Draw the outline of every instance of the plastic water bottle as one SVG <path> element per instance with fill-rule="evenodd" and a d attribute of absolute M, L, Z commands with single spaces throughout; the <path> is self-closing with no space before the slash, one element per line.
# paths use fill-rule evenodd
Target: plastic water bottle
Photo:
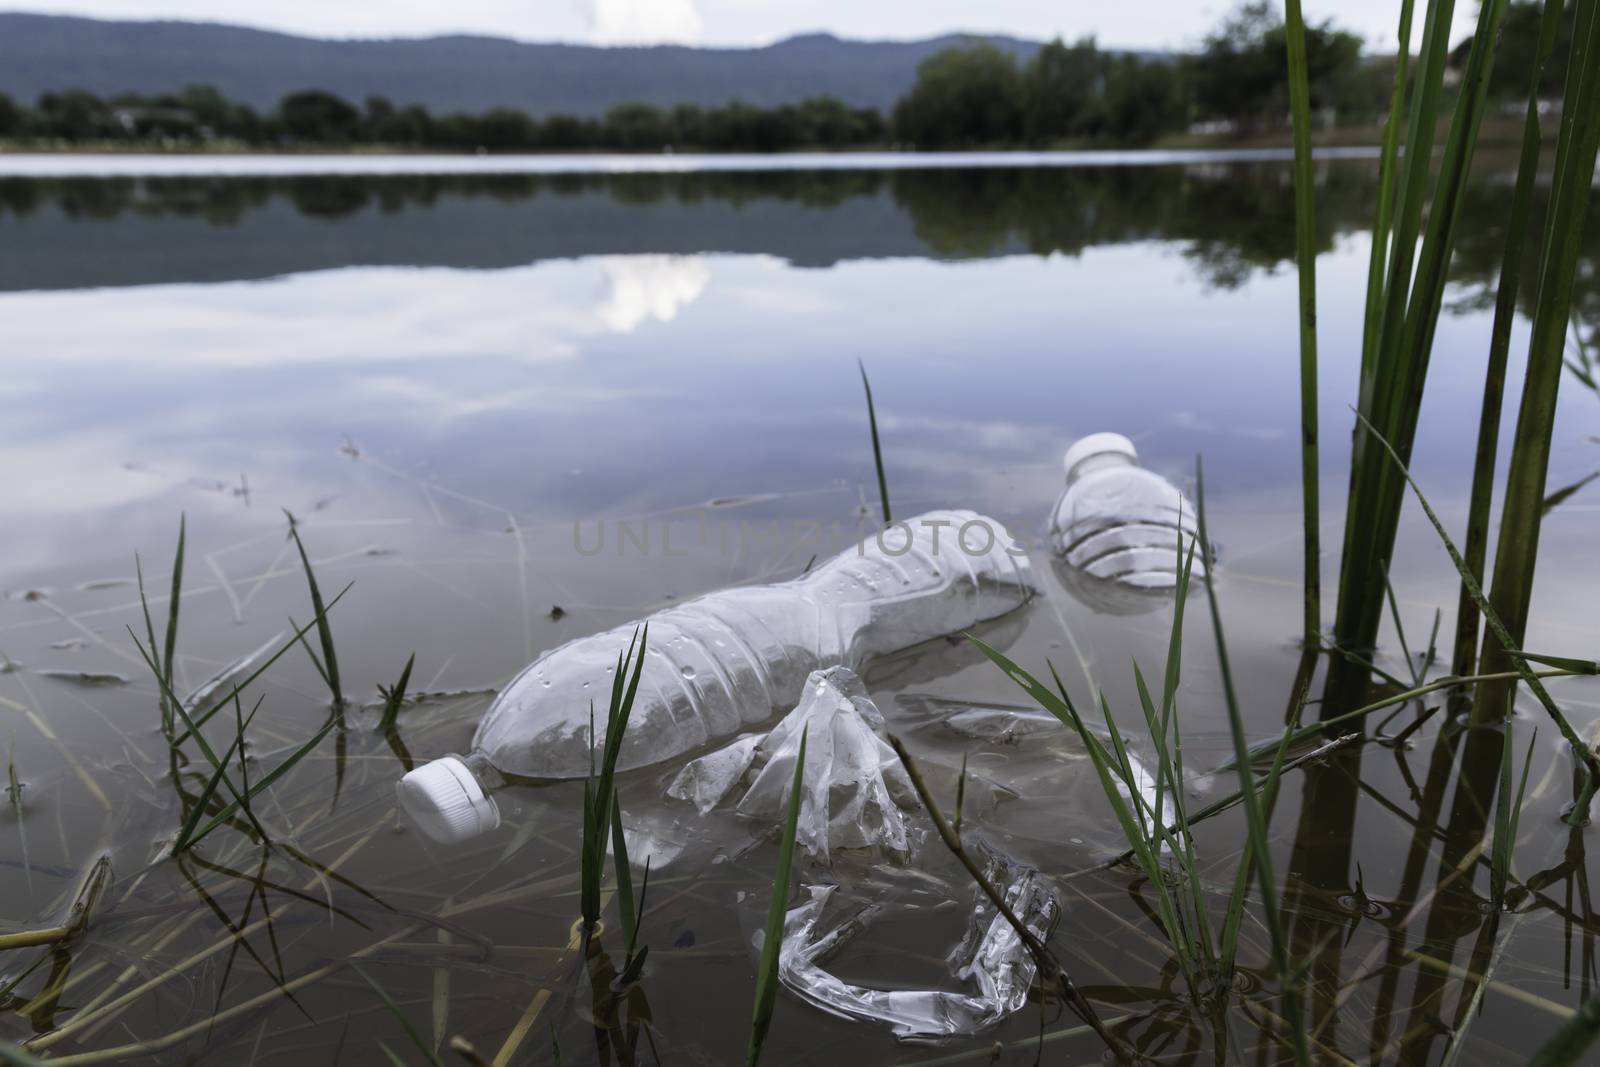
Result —
<path fill-rule="evenodd" d="M 1161 476 L 1139 466 L 1136 447 L 1129 439 L 1117 433 L 1095 433 L 1077 440 L 1064 455 L 1066 486 L 1056 505 L 1049 528 L 1050 546 L 1070 567 L 1093 578 L 1148 590 L 1171 590 L 1178 582 L 1180 542 L 1184 555 L 1198 535 L 1196 510 L 1182 492 Z M 1203 546 L 1196 549 L 1192 574 L 1197 578 L 1205 573 L 1206 552 Z"/>
<path fill-rule="evenodd" d="M 1036 592 L 1028 559 L 1000 523 L 969 511 L 938 511 L 891 524 L 801 577 L 779 584 L 722 590 L 650 615 L 648 642 L 639 688 L 619 754 L 618 769 L 625 770 L 668 760 L 739 732 L 795 706 L 812 671 L 837 664 L 861 670 L 869 660 L 1010 612 Z M 604 718 L 619 654 L 628 646 L 635 627 L 631 624 L 572 641 L 540 655 L 497 697 L 477 729 L 470 755 L 442 757 L 407 774 L 399 784 L 400 801 L 431 837 L 462 841 L 499 823 L 491 792 L 506 777 L 571 780 L 590 773 L 592 754 L 604 746 Z M 591 738 L 591 701 L 597 712 Z"/>

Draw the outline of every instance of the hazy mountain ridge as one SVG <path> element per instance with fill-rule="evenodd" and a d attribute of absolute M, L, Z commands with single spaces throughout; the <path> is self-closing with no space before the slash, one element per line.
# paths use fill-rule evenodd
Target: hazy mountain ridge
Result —
<path fill-rule="evenodd" d="M 929 54 L 969 38 L 960 34 L 908 42 L 843 40 L 828 34 L 807 34 L 757 48 L 702 48 L 682 46 L 608 47 L 524 42 L 501 38 L 463 35 L 391 40 L 327 40 L 222 24 L 172 21 L 114 21 L 65 16 L 0 13 L 0 90 L 26 102 L 47 91 L 81 87 L 104 97 L 126 91 L 157 93 L 196 83 L 214 84 L 224 95 L 266 109 L 290 91 L 323 88 L 358 103 L 370 95 L 386 96 L 398 104 L 420 103 L 436 111 L 481 111 L 502 105 L 540 113 L 595 115 L 620 102 L 721 104 L 735 98 L 764 107 L 822 94 L 832 94 L 853 105 L 887 109 L 913 82 L 917 64 Z M 1024 59 L 1036 52 L 1039 42 L 987 35 L 989 42 Z"/>

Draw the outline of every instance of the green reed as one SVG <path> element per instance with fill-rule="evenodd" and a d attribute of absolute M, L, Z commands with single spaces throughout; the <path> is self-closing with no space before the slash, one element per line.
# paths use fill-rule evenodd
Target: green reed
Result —
<path fill-rule="evenodd" d="M 299 554 L 315 616 L 314 621 L 322 651 L 321 660 L 306 645 L 306 650 L 318 672 L 330 690 L 332 705 L 340 713 L 345 706 L 335 645 L 324 602 L 314 569 L 299 533 L 297 518 L 284 508 L 289 525 L 289 533 Z"/>
<path fill-rule="evenodd" d="M 1483 114 L 1495 40 L 1507 0 L 1483 2 L 1436 174 L 1431 164 L 1446 71 L 1453 0 L 1429 0 L 1408 113 L 1401 124 L 1413 5 L 1402 5 L 1400 55 L 1380 171 L 1380 189 L 1369 274 L 1358 410 L 1365 420 L 1355 431 L 1334 634 L 1338 647 L 1361 658 L 1375 646 L 1384 606 L 1384 587 L 1394 547 L 1404 488 L 1369 432 L 1368 425 L 1394 444 L 1403 460 L 1409 460 L 1449 263 L 1457 234 L 1463 196 Z M 1325 715 L 1358 702 L 1367 680 L 1362 664 L 1336 659 Z M 1304 29 L 1299 11 L 1291 8 L 1288 20 Z M 1402 134 L 1406 144 L 1403 155 L 1395 155 Z"/>
<path fill-rule="evenodd" d="M 595 735 L 593 706 L 590 710 L 591 774 L 585 779 L 581 855 L 581 888 L 580 907 L 585 939 L 592 935 L 600 920 L 601 892 L 608 835 L 612 828 L 612 813 L 617 803 L 614 776 L 623 738 L 636 696 L 647 650 L 648 628 L 647 624 L 640 630 L 636 630 L 627 649 L 618 655 L 607 714 L 605 739 L 598 775 L 593 765 Z M 624 854 L 615 858 L 619 870 L 626 862 Z"/>
<path fill-rule="evenodd" d="M 1485 672 L 1502 669 L 1525 635 L 1531 601 L 1558 390 L 1564 371 L 1564 353 L 1578 259 L 1600 143 L 1600 14 L 1591 2 L 1577 6 L 1549 206 L 1540 249 L 1539 280 L 1521 402 L 1513 442 L 1495 556 L 1490 599 L 1504 623 L 1505 634 L 1492 631 L 1483 639 L 1482 660 Z M 1475 722 L 1498 719 L 1515 686 L 1497 682 L 1480 685 L 1474 710 Z"/>
<path fill-rule="evenodd" d="M 871 387 L 863 363 L 857 360 L 865 393 L 869 419 L 869 424 L 883 520 L 885 524 L 892 521 L 888 490 Z"/>
<path fill-rule="evenodd" d="M 802 785 L 807 752 L 808 732 L 808 726 L 803 732 L 794 770 L 780 842 L 778 860 L 763 938 L 761 958 L 757 971 L 750 1038 L 746 1055 L 746 1067 L 756 1067 L 768 1036 L 777 999 L 779 959 L 787 911 L 798 819 L 802 801 Z"/>
<path fill-rule="evenodd" d="M 1317 647 L 1321 625 L 1321 579 L 1317 329 L 1316 274 L 1315 173 L 1312 149 L 1309 89 L 1304 20 L 1300 0 L 1287 0 L 1286 37 L 1294 149 L 1294 180 L 1299 303 L 1302 489 L 1303 501 L 1303 558 L 1304 640 L 1306 647 Z"/>
<path fill-rule="evenodd" d="M 1586 821 L 1589 801 L 1600 787 L 1600 757 L 1577 733 L 1544 686 L 1539 676 L 1528 665 L 1528 659 L 1551 659 L 1547 657 L 1531 657 L 1520 649 L 1520 637 L 1512 634 L 1491 598 L 1486 596 L 1473 575 L 1470 568 L 1433 508 L 1392 445 L 1380 435 L 1374 433 L 1375 439 L 1399 471 L 1404 483 L 1409 486 L 1456 569 L 1466 590 L 1486 623 L 1491 637 L 1498 641 L 1505 662 L 1512 670 L 1484 675 L 1477 683 L 1480 692 L 1488 686 L 1504 687 L 1506 691 L 1519 682 L 1525 684 L 1553 721 L 1584 767 L 1584 779 L 1570 817 L 1575 823 Z M 1508 698 L 1500 704 L 1498 720 L 1483 717 L 1484 702 L 1480 700 L 1474 709 L 1474 722 L 1497 721 L 1509 727 L 1513 710 Z"/>
<path fill-rule="evenodd" d="M 1529 72 L 1530 86 L 1519 158 L 1498 285 L 1476 447 L 1464 556 L 1477 583 L 1483 583 L 1507 364 L 1529 226 L 1533 215 L 1533 201 L 1543 140 L 1539 112 L 1539 92 L 1546 66 L 1554 50 L 1565 0 L 1545 0 L 1534 69 Z M 1456 675 L 1469 675 L 1475 668 L 1480 623 L 1475 604 L 1463 583 L 1459 598 L 1451 668 Z"/>
<path fill-rule="evenodd" d="M 1207 569 L 1207 587 L 1241 785 L 1238 796 L 1207 810 L 1207 815 L 1243 800 L 1247 814 L 1247 846 L 1240 856 L 1235 886 L 1220 941 L 1214 935 L 1185 795 L 1187 789 L 1177 706 L 1181 670 L 1184 611 L 1196 546 L 1192 543 L 1185 554 L 1179 545 L 1180 561 L 1160 702 L 1156 702 L 1137 663 L 1132 666 L 1155 762 L 1153 797 L 1145 797 L 1143 784 L 1104 693 L 1097 698 L 1109 742 L 1103 742 L 1073 701 L 1051 663 L 1054 690 L 985 642 L 973 637 L 973 644 L 1044 708 L 1073 730 L 1082 742 L 1135 861 L 1155 898 L 1155 912 L 1177 964 L 1197 1001 L 1207 989 L 1226 988 L 1231 977 L 1250 875 L 1256 873 L 1297 1063 L 1309 1063 L 1298 989 L 1298 969 L 1292 965 L 1282 925 L 1261 793 L 1273 794 L 1285 766 L 1289 733 L 1278 742 L 1272 770 L 1260 781 L 1251 774 L 1242 716 L 1234 690 L 1218 606 Z M 1200 488 L 1200 543 L 1205 543 L 1203 479 Z"/>
<path fill-rule="evenodd" d="M 163 734 L 170 738 L 173 734 L 176 714 L 165 692 L 172 686 L 180 610 L 186 536 L 186 516 L 180 514 L 180 525 L 172 572 L 168 615 L 164 637 L 164 653 L 157 653 L 158 646 L 146 594 L 140 558 L 135 554 L 136 577 L 147 637 L 159 677 L 165 683 L 160 700 L 161 722 Z"/>

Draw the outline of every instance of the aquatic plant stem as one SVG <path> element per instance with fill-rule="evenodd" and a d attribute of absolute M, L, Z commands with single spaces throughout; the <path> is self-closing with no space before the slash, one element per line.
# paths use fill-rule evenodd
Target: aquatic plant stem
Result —
<path fill-rule="evenodd" d="M 1539 93 L 1544 71 L 1555 46 L 1565 0 L 1545 0 L 1535 64 L 1532 72 L 1518 168 L 1508 221 L 1506 242 L 1498 285 L 1474 463 L 1464 557 L 1475 579 L 1483 585 L 1495 470 L 1511 334 L 1523 267 L 1526 232 L 1532 216 L 1533 194 L 1538 176 L 1542 134 L 1539 112 Z M 1460 590 L 1452 659 L 1452 673 L 1465 676 L 1475 670 L 1480 615 L 1464 582 Z"/>
<path fill-rule="evenodd" d="M 882 521 L 886 525 L 892 521 L 889 499 L 875 410 L 871 388 L 863 363 L 857 360 L 863 384 L 868 410 L 870 432 L 879 490 L 882 515 Z"/>
<path fill-rule="evenodd" d="M 1137 1063 L 1135 1052 L 1107 1029 L 1090 1002 L 1081 994 L 1046 946 L 1013 912 L 1004 897 L 988 878 L 944 817 L 924 780 L 916 763 L 897 736 L 889 735 L 888 742 L 897 754 L 922 804 L 929 814 L 942 841 L 967 871 L 998 912 L 1014 930 L 1036 964 L 1043 986 L 1061 996 L 1108 1047 L 1122 1064 Z"/>
<path fill-rule="evenodd" d="M 1500 671 L 1525 636 L 1532 595 L 1558 389 L 1564 372 L 1564 346 L 1572 305 L 1574 284 L 1600 141 L 1600 4 L 1577 4 L 1550 202 L 1542 246 L 1539 287 L 1522 396 L 1509 465 L 1490 598 L 1509 638 L 1493 631 L 1485 635 L 1482 660 L 1485 671 Z M 1514 683 L 1487 683 L 1478 689 L 1472 720 L 1479 723 L 1497 721 L 1505 716 Z"/>
<path fill-rule="evenodd" d="M 1318 385 L 1316 274 L 1315 175 L 1311 141 L 1309 88 L 1304 19 L 1299 0 L 1286 0 L 1286 30 L 1290 97 L 1293 129 L 1295 208 L 1299 303 L 1302 489 L 1303 503 L 1303 554 L 1304 642 L 1309 648 L 1317 645 L 1321 626 Z"/>

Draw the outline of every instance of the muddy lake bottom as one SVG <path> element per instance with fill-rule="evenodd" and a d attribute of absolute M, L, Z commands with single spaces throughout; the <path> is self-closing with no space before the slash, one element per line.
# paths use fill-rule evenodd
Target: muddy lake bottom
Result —
<path fill-rule="evenodd" d="M 1193 154 L 975 168 L 739 170 L 607 174 L 574 171 L 320 174 L 142 174 L 135 158 L 93 175 L 21 175 L 0 156 L 0 332 L 8 551 L 0 561 L 0 742 L 19 787 L 0 814 L 0 934 L 56 925 L 98 856 L 114 871 L 86 932 L 66 946 L 0 953 L 0 1036 L 60 1063 L 410 1064 L 460 1034 L 496 1063 L 742 1063 L 776 848 L 761 826 L 662 797 L 681 760 L 625 774 L 620 796 L 634 857 L 652 856 L 642 980 L 608 1009 L 574 947 L 582 783 L 518 784 L 500 795 L 502 827 L 466 846 L 433 845 L 395 810 L 394 784 L 408 763 L 463 750 L 494 693 L 539 652 L 719 587 L 787 579 L 874 530 L 878 496 L 857 360 L 869 370 L 895 516 L 957 506 L 996 517 L 1027 544 L 1044 595 L 976 633 L 1039 675 L 1051 661 L 1082 706 L 1101 691 L 1137 752 L 1145 735 L 1132 670 L 1164 671 L 1172 603 L 1086 588 L 1051 560 L 1042 536 L 1071 440 L 1102 429 L 1131 435 L 1145 465 L 1190 488 L 1203 455 L 1219 600 L 1251 741 L 1279 733 L 1300 655 L 1300 485 L 1292 179 L 1284 160 Z M 1400 744 L 1384 742 L 1440 699 L 1409 703 L 1368 742 L 1287 776 L 1270 823 L 1289 929 L 1309 967 L 1308 1026 L 1317 1063 L 1522 1063 L 1600 984 L 1587 829 L 1565 825 L 1573 762 L 1537 704 L 1519 705 L 1515 752 L 1534 746 L 1513 871 L 1529 890 L 1504 914 L 1489 904 L 1488 867 L 1451 840 L 1460 731 L 1442 710 Z M 1290 1062 L 1258 899 L 1244 924 L 1236 988 L 1223 994 L 1186 988 L 1139 873 L 1101 864 L 1125 845 L 1098 781 L 1065 738 L 982 741 L 940 730 L 928 706 L 1027 707 L 1027 695 L 964 640 L 930 642 L 874 663 L 865 684 L 949 805 L 964 755 L 977 782 L 964 833 L 1049 876 L 1062 909 L 1051 947 L 1112 1029 L 1158 1063 Z M 160 730 L 160 694 L 128 631 L 144 634 L 133 560 L 138 554 L 159 632 L 181 513 L 188 541 L 173 689 L 188 689 L 314 615 L 283 512 L 292 511 L 325 592 L 352 587 L 329 613 L 350 715 L 255 805 L 274 847 L 225 825 L 180 861 L 163 855 L 210 775 L 192 747 L 174 761 Z M 1412 471 L 1453 531 L 1463 526 L 1510 177 L 1487 165 L 1471 189 L 1420 421 Z M 961 937 L 974 887 L 923 821 L 911 863 L 797 861 L 797 882 L 887 904 L 885 916 L 829 965 L 843 979 L 884 988 L 953 986 L 943 957 Z M 1573 488 L 1546 515 L 1528 648 L 1593 659 L 1600 650 L 1600 396 L 1572 375 L 1563 383 L 1548 485 Z M 1340 541 L 1376 165 L 1364 157 L 1319 163 L 1324 545 Z M 898 1044 L 884 1028 L 832 1017 L 781 991 L 764 1064 L 1034 1064 L 1101 1062 L 1103 1048 L 1069 1011 L 1034 1001 L 990 1031 L 933 1045 Z M 1448 671 L 1424 660 L 1437 609 L 1441 648 L 1451 635 L 1458 580 L 1432 530 L 1414 508 L 1403 519 L 1392 579 L 1401 628 L 1388 624 L 1376 666 L 1405 681 Z M 1231 742 L 1210 623 L 1196 599 L 1186 618 L 1179 710 L 1194 808 L 1224 795 Z M 329 695 L 309 657 L 294 649 L 251 687 L 250 773 L 267 774 L 327 720 Z M 1237 809 L 1195 828 L 1206 899 L 1223 914 L 1245 831 Z M 1575 300 L 1581 337 L 1600 324 L 1600 228 L 1591 220 Z M 1585 738 L 1600 730 L 1600 679 L 1557 679 L 1550 689 Z M 378 729 L 380 696 L 415 653 L 409 700 L 391 732 Z M 599 945 L 613 967 L 623 950 L 611 910 Z M 1519 320 L 1509 380 L 1519 382 L 1528 324 Z"/>

